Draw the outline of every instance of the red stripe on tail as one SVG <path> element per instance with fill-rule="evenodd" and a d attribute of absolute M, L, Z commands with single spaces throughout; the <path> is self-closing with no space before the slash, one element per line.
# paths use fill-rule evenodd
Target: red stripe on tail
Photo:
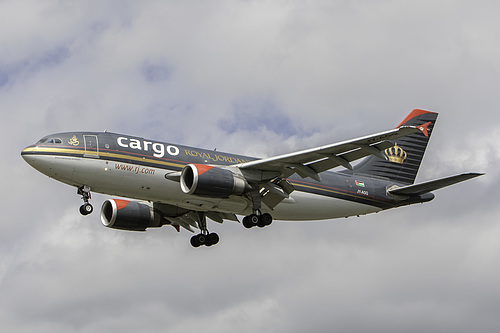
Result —
<path fill-rule="evenodd" d="M 435 113 L 429 111 L 418 109 L 413 109 L 408 116 L 395 128 L 399 128 L 400 127 L 410 120 L 420 115 L 428 113 Z"/>

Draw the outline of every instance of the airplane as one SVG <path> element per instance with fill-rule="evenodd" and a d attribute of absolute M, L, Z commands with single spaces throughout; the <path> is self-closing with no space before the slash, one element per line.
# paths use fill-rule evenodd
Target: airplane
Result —
<path fill-rule="evenodd" d="M 102 224 L 107 227 L 121 230 L 140 231 L 169 224 L 179 231 L 181 227 L 194 233 L 197 228 L 201 232 L 191 237 L 191 245 L 195 247 L 216 245 L 219 241 L 218 234 L 208 231 L 207 219 L 220 223 L 226 220 L 239 221 L 238 215 L 243 216 L 242 223 L 246 228 L 269 226 L 274 220 L 297 221 L 321 220 L 364 215 L 402 206 L 431 201 L 434 197 L 433 191 L 482 175 L 482 173 L 466 173 L 416 184 L 415 180 L 439 113 L 419 109 L 415 109 L 394 129 L 337 143 L 261 159 L 173 144 L 139 137 L 107 132 L 71 132 L 51 134 L 22 150 L 21 155 L 26 162 L 43 174 L 76 188 L 83 201 L 80 212 L 83 216 L 94 212 L 90 201 L 92 192 L 121 197 L 118 199 L 108 199 L 102 205 L 100 215 Z M 332 171 L 335 167 L 342 170 Z M 351 163 L 363 159 L 356 164 Z"/>

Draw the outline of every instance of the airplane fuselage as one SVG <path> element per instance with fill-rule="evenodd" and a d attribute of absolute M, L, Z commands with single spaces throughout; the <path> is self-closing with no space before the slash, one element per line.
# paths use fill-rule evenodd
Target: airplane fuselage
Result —
<path fill-rule="evenodd" d="M 52 178 L 75 187 L 88 186 L 95 192 L 104 194 L 178 206 L 188 210 L 209 211 L 246 215 L 252 212 L 252 202 L 244 196 L 232 195 L 226 198 L 216 198 L 187 194 L 182 191 L 178 182 L 167 178 L 166 175 L 181 171 L 187 164 L 195 164 L 223 166 L 236 165 L 254 160 L 256 158 L 206 150 L 107 132 L 69 132 L 50 135 L 23 150 L 22 156 L 34 168 Z M 292 193 L 272 210 L 273 218 L 280 220 L 319 220 L 367 214 L 394 207 L 431 200 L 434 196 L 430 193 L 419 197 L 403 198 L 390 195 L 387 191 L 391 187 L 403 185 L 390 180 L 366 175 L 330 171 L 321 173 L 321 182 L 295 175 L 289 177 L 288 181 L 295 189 Z M 262 211 L 272 211 L 263 205 Z"/>

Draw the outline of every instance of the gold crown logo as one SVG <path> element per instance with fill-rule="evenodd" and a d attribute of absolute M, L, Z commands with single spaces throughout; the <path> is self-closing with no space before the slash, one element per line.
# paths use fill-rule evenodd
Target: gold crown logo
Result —
<path fill-rule="evenodd" d="M 405 160 L 407 157 L 407 153 L 400 147 L 396 144 L 392 147 L 388 148 L 384 151 L 389 161 L 394 163 L 403 164 Z"/>

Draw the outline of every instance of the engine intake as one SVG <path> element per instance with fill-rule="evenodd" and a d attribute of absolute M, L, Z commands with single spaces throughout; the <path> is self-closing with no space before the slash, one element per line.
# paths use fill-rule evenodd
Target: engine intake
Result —
<path fill-rule="evenodd" d="M 232 170 L 228 168 L 223 168 L 199 164 L 188 164 L 183 170 L 181 174 L 180 181 L 181 188 L 184 193 L 189 194 L 222 198 L 226 198 L 232 195 L 240 195 L 246 191 L 251 190 L 251 187 L 242 175 L 237 173 L 239 170 Z"/>
<path fill-rule="evenodd" d="M 163 225 L 161 216 L 154 211 L 152 205 L 148 203 L 115 199 L 109 199 L 104 202 L 101 209 L 101 221 L 104 226 L 115 229 L 138 231 L 144 231 L 149 227 L 160 227 Z"/>

